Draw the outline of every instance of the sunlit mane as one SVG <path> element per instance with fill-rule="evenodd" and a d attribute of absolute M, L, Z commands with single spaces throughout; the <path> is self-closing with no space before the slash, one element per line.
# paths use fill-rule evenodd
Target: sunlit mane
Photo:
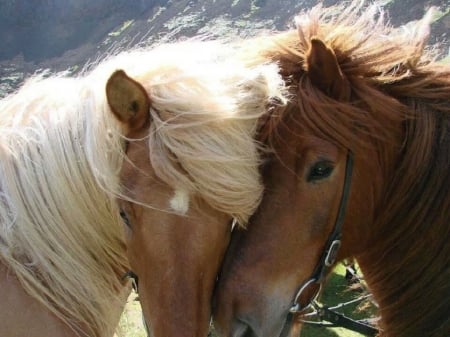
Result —
<path fill-rule="evenodd" d="M 290 115 L 296 124 L 283 127 L 300 134 L 304 130 L 353 151 L 357 157 L 369 161 L 373 158 L 363 158 L 368 146 L 377 150 L 383 171 L 395 169 L 392 178 L 379 188 L 385 190 L 385 199 L 375 206 L 375 232 L 380 233 L 376 245 L 367 248 L 363 258 L 373 266 L 365 271 L 366 276 L 372 280 L 371 287 L 380 305 L 382 320 L 380 324 L 383 336 L 413 336 L 418 331 L 426 331 L 431 336 L 441 336 L 449 331 L 448 304 L 441 297 L 450 293 L 448 280 L 449 274 L 448 215 L 449 203 L 448 190 L 440 187 L 449 185 L 448 119 L 450 112 L 450 67 L 435 61 L 434 51 L 425 49 L 432 15 L 431 11 L 420 21 L 408 28 L 393 28 L 387 23 L 382 9 L 377 6 L 366 7 L 362 1 L 328 9 L 318 7 L 296 18 L 296 29 L 283 34 L 262 37 L 246 44 L 244 55 L 255 64 L 269 60 L 277 61 L 293 97 L 287 108 L 282 108 L 268 120 L 265 135 L 277 137 L 278 126 Z M 335 54 L 340 68 L 351 87 L 351 103 L 334 99 L 315 87 L 308 76 L 305 60 L 312 36 L 321 39 Z M 389 149 L 392 153 L 383 153 L 377 149 Z M 417 233 L 421 234 L 428 239 L 418 240 Z M 389 264 L 382 256 L 390 256 Z"/>
<path fill-rule="evenodd" d="M 91 72 L 76 78 L 53 77 L 31 79 L 20 91 L 0 101 L 0 184 L 1 196 L 0 219 L 0 260 L 20 281 L 24 288 L 76 331 L 83 329 L 91 336 L 109 336 L 120 309 L 121 276 L 127 267 L 118 212 L 114 197 L 121 194 L 118 176 L 123 159 L 121 127 L 108 110 L 105 95 L 105 83 L 114 70 L 122 69 L 144 86 L 152 100 L 152 120 L 149 138 L 152 162 L 159 177 L 176 189 L 198 194 L 214 207 L 238 219 L 244 223 L 257 207 L 262 191 L 258 170 L 257 148 L 253 140 L 257 118 L 266 111 L 270 96 L 281 97 L 281 81 L 276 67 L 270 64 L 247 69 L 233 57 L 233 50 L 217 42 L 187 42 L 167 46 L 122 53 L 101 63 Z"/>
<path fill-rule="evenodd" d="M 109 73 L 120 65 L 128 74 L 142 84 L 149 94 L 152 102 L 149 142 L 151 160 L 157 175 L 168 184 L 176 189 L 199 195 L 216 209 L 231 215 L 244 224 L 258 205 L 262 191 L 258 170 L 259 161 L 254 139 L 257 118 L 266 112 L 272 97 L 278 102 L 284 102 L 284 84 L 275 65 L 266 64 L 250 67 L 235 56 L 235 47 L 227 46 L 216 41 L 205 42 L 192 41 L 171 45 L 161 45 L 150 52 L 142 51 L 124 53 L 111 61 L 101 65 L 102 73 Z"/>
<path fill-rule="evenodd" d="M 0 188 L 2 194 L 0 212 L 0 260 L 16 275 L 27 292 L 49 307 L 54 314 L 67 321 L 76 330 L 85 325 L 92 328 L 92 336 L 101 336 L 114 330 L 106 324 L 120 313 L 119 290 L 123 287 L 119 274 L 127 269 L 124 245 L 115 202 L 100 186 L 98 180 L 114 189 L 118 188 L 117 175 L 120 159 L 116 138 L 111 137 L 110 129 L 117 129 L 113 120 L 104 119 L 102 112 L 102 98 L 94 96 L 96 91 L 101 91 L 100 83 L 95 84 L 84 78 L 74 79 L 53 77 L 45 80 L 35 79 L 26 84 L 18 93 L 3 100 L 0 104 L 1 123 L 0 142 Z"/>
<path fill-rule="evenodd" d="M 256 68 L 247 68 L 227 54 L 227 60 L 221 60 L 219 68 L 216 60 L 213 64 L 204 62 L 196 65 L 180 64 L 178 69 L 173 69 L 175 76 L 168 76 L 156 83 L 148 83 L 154 109 L 151 110 L 152 120 L 150 139 L 150 149 L 153 166 L 161 178 L 175 188 L 200 195 L 215 208 L 233 216 L 243 225 L 259 204 L 262 191 L 258 170 L 259 161 L 254 139 L 256 131 L 256 121 L 267 109 L 270 98 L 283 99 L 281 79 L 275 66 L 264 65 Z M 220 48 L 216 45 L 210 54 L 220 52 Z"/>

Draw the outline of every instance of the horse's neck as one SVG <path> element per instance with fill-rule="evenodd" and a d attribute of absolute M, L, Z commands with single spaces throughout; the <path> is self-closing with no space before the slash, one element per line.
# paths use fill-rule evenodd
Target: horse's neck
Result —
<path fill-rule="evenodd" d="M 376 236 L 367 246 L 367 251 L 357 258 L 365 276 L 367 283 L 380 307 L 382 336 L 445 336 L 450 330 L 450 320 L 448 314 L 450 310 L 450 245 L 448 245 L 449 229 L 448 223 L 450 206 L 448 187 L 450 185 L 449 156 L 450 137 L 448 117 L 444 114 L 429 114 L 418 121 L 409 122 L 405 149 L 390 182 L 390 188 L 372 227 Z"/>

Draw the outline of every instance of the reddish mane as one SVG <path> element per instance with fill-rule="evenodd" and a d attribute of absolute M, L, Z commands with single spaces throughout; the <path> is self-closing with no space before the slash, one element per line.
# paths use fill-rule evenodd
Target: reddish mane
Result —
<path fill-rule="evenodd" d="M 356 156 L 363 157 L 368 148 L 375 149 L 379 156 L 386 179 L 380 189 L 382 196 L 374 211 L 373 235 L 368 248 L 356 258 L 369 267 L 363 271 L 380 306 L 382 336 L 415 336 L 418 331 L 428 331 L 430 336 L 442 336 L 450 330 L 449 312 L 450 278 L 450 246 L 448 242 L 450 235 L 449 217 L 450 201 L 448 189 L 450 185 L 450 67 L 435 61 L 431 52 L 424 49 L 427 36 L 427 18 L 412 32 L 399 32 L 383 22 L 383 14 L 367 7 L 361 16 L 361 8 L 351 8 L 327 11 L 317 8 L 297 21 L 297 30 L 261 39 L 249 48 L 258 56 L 279 62 L 285 81 L 289 84 L 293 99 L 287 108 L 281 107 L 270 117 L 262 130 L 261 138 L 279 142 L 285 132 L 314 134 L 335 144 L 344 149 L 351 149 Z M 340 67 L 351 88 L 349 100 L 337 100 L 325 94 L 311 83 L 307 73 L 305 57 L 312 37 L 317 37 L 334 51 Z M 366 165 L 371 165 L 371 158 L 365 158 Z M 384 256 L 393 256 L 387 264 Z M 337 17 L 331 13 L 342 12 Z"/>

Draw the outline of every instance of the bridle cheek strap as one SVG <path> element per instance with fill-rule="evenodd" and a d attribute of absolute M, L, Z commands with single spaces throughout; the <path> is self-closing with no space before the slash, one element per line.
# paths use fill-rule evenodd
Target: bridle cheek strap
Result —
<path fill-rule="evenodd" d="M 342 227 L 345 219 L 345 215 L 351 188 L 351 181 L 353 169 L 353 155 L 351 151 L 347 152 L 346 164 L 343 188 L 337 216 L 334 227 L 328 238 L 321 256 L 310 278 L 301 285 L 294 298 L 293 304 L 289 310 L 289 315 L 302 313 L 309 308 L 314 299 L 319 294 L 320 290 L 312 297 L 307 305 L 302 307 L 298 301 L 301 297 L 304 291 L 309 287 L 314 285 L 321 288 L 325 278 L 336 261 L 339 249 L 341 245 Z"/>

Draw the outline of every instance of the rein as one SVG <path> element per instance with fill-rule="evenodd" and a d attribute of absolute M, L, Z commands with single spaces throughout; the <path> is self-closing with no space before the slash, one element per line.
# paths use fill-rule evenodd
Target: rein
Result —
<path fill-rule="evenodd" d="M 355 320 L 348 317 L 343 314 L 336 311 L 335 310 L 354 303 L 362 301 L 371 297 L 373 295 L 367 294 L 347 302 L 339 304 L 333 307 L 329 307 L 324 305 L 320 305 L 315 301 L 311 304 L 312 312 L 301 315 L 309 320 L 301 319 L 302 323 L 317 327 L 341 327 L 367 336 L 374 337 L 379 333 L 378 329 L 373 326 L 371 320 L 366 319 L 360 320 Z"/>
<path fill-rule="evenodd" d="M 350 191 L 353 166 L 353 155 L 350 150 L 347 153 L 344 181 L 338 212 L 333 229 L 326 242 L 325 247 L 315 268 L 311 276 L 305 281 L 301 285 L 295 296 L 291 307 L 287 316 L 285 324 L 280 337 L 288 336 L 295 315 L 310 316 L 315 315 L 321 322 L 301 320 L 303 323 L 312 324 L 319 326 L 339 326 L 371 336 L 375 336 L 378 330 L 368 324 L 350 319 L 342 314 L 333 310 L 344 305 L 331 308 L 324 306 L 319 306 L 315 300 L 320 293 L 325 278 L 335 263 L 341 243 L 342 233 L 342 227 L 344 222 Z M 313 295 L 305 302 L 300 302 L 309 290 Z M 314 313 L 306 313 L 311 309 Z M 332 322 L 326 324 L 324 321 Z"/>

